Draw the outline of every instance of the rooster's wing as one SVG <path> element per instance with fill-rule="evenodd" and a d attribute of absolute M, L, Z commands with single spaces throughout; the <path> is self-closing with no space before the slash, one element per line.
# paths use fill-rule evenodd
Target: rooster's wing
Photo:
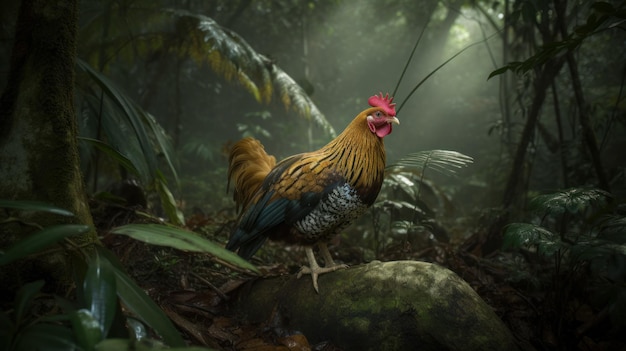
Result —
<path fill-rule="evenodd" d="M 343 174 L 329 163 L 311 154 L 299 154 L 281 161 L 267 176 L 255 197 L 256 201 L 244 211 L 237 227 L 225 248 L 232 250 L 238 249 L 239 256 L 248 259 L 259 249 L 267 238 L 278 239 L 291 243 L 310 245 L 322 240 L 327 240 L 350 223 L 355 218 L 364 212 L 367 206 L 358 195 L 356 189 L 347 182 Z"/>

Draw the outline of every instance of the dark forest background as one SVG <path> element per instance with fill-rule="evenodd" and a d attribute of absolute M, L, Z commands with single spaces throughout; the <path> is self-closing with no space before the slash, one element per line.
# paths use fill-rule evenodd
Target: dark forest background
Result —
<path fill-rule="evenodd" d="M 244 136 L 257 137 L 277 159 L 321 147 L 339 133 L 367 104 L 367 97 L 379 92 L 394 93 L 400 124 L 385 140 L 389 169 L 383 191 L 370 213 L 343 233 L 335 251 L 343 262 L 356 264 L 374 259 L 389 260 L 413 259 L 437 262 L 455 271 L 481 294 L 528 349 L 618 349 L 626 344 L 621 334 L 626 326 L 626 159 L 623 151 L 626 147 L 626 4 L 622 1 L 599 2 L 576 0 L 321 1 L 216 0 L 212 1 L 80 1 L 77 24 L 74 100 L 81 170 L 96 227 L 106 247 L 109 228 L 138 222 L 135 211 L 200 233 L 222 246 L 235 219 L 235 207 L 227 188 L 227 147 Z M 0 4 L 0 86 L 11 91 L 11 70 L 20 1 Z M 288 268 L 297 265 L 293 253 L 281 253 L 281 244 L 270 244 L 257 255 L 256 266 L 281 262 Z M 145 261 L 158 257 L 158 268 L 174 275 L 179 271 L 165 263 L 172 253 L 146 251 Z M 24 201 L 9 194 L 0 193 L 0 198 Z"/>

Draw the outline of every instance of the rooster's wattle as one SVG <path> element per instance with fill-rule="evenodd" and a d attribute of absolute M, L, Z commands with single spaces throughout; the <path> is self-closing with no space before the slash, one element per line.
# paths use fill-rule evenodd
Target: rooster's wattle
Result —
<path fill-rule="evenodd" d="M 237 252 L 242 257 L 249 260 L 268 238 L 304 246 L 309 265 L 301 268 L 298 276 L 311 273 L 315 290 L 319 292 L 317 280 L 318 275 L 347 267 L 334 262 L 327 247 L 327 242 L 363 213 L 373 204 L 382 186 L 386 157 L 383 138 L 392 132 L 392 123 L 399 124 L 391 97 L 382 94 L 370 97 L 368 101 L 371 107 L 359 113 L 340 135 L 319 150 L 291 156 L 276 164 L 275 158 L 267 154 L 259 141 L 252 138 L 244 138 L 233 145 L 229 159 L 229 184 L 234 183 L 234 199 L 240 210 L 237 226 L 232 233 L 226 248 Z M 325 262 L 324 268 L 319 266 L 313 254 L 313 247 L 317 244 Z"/>

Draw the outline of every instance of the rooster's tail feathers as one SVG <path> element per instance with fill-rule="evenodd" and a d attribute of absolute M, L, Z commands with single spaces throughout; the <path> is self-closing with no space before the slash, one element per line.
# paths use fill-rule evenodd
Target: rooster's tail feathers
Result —
<path fill-rule="evenodd" d="M 234 186 L 234 193 L 233 197 L 239 209 L 243 211 L 248 207 L 257 191 L 261 186 L 265 178 L 275 165 L 276 161 L 275 157 L 267 154 L 261 142 L 255 139 L 249 137 L 241 140 L 234 144 L 230 151 L 229 159 L 228 182 L 228 188 L 232 182 Z"/>

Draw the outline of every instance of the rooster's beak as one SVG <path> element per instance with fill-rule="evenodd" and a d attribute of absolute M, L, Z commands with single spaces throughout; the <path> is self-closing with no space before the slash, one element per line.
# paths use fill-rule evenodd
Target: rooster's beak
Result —
<path fill-rule="evenodd" d="M 386 121 L 389 123 L 394 123 L 399 125 L 400 123 L 398 119 L 394 116 L 390 118 Z"/>

